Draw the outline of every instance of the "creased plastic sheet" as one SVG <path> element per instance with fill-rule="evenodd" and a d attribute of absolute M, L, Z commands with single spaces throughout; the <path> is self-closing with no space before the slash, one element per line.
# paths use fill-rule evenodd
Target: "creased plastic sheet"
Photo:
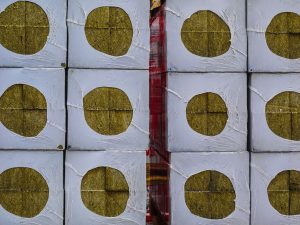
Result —
<path fill-rule="evenodd" d="M 0 97 L 5 91 L 9 87 L 16 84 L 26 84 L 34 87 L 40 91 L 45 97 L 47 104 L 47 120 L 45 128 L 35 137 L 24 137 L 15 133 L 8 129 L 0 122 L 0 131 L 1 135 L 0 142 L 0 149 L 54 149 L 59 150 L 64 149 L 65 143 L 65 73 L 64 69 L 45 68 L 41 69 L 26 68 L 20 69 L 8 68 L 4 69 L 0 69 Z"/>
<path fill-rule="evenodd" d="M 170 180 L 171 202 L 171 221 L 172 225 L 179 225 L 186 224 L 187 220 L 190 225 L 223 225 L 227 224 L 236 225 L 249 225 L 250 211 L 250 201 L 249 178 L 249 153 L 245 152 L 227 153 L 221 152 L 223 153 L 171 153 Z M 232 183 L 236 193 L 235 206 L 235 211 L 226 218 L 217 220 L 203 218 L 192 214 L 186 205 L 184 189 L 185 183 L 190 176 L 206 170 L 214 170 L 222 173 L 228 177 Z"/>
<path fill-rule="evenodd" d="M 142 1 L 138 0 L 130 1 L 102 0 L 92 0 L 88 1 L 84 0 L 70 0 L 69 3 L 68 15 L 69 39 L 69 49 L 68 53 L 69 57 L 69 63 L 70 67 L 81 68 L 113 68 L 148 69 L 150 50 L 150 38 L 149 17 L 150 1 Z M 87 17 L 91 11 L 99 7 L 103 7 L 105 6 L 113 6 L 121 8 L 129 15 L 133 28 L 133 37 L 131 46 L 126 54 L 122 56 L 111 56 L 96 50 L 89 44 L 85 35 L 85 25 Z"/>
<path fill-rule="evenodd" d="M 292 12 L 296 13 L 300 16 L 300 2 L 298 1 L 288 0 L 284 1 L 278 0 L 274 1 L 270 0 L 248 0 L 248 32 L 249 54 L 249 72 L 300 72 L 300 59 L 290 59 L 284 58 L 275 54 L 268 48 L 265 36 L 265 32 L 268 26 L 274 17 L 278 14 L 284 12 Z"/>
<path fill-rule="evenodd" d="M 66 225 L 80 225 L 88 223 L 90 225 L 141 225 L 145 224 L 146 218 L 146 198 L 147 194 L 146 189 L 146 152 L 120 152 L 116 151 L 112 152 L 102 151 L 92 151 L 86 152 L 72 151 L 68 151 L 66 161 L 66 217 L 65 219 Z M 129 197 L 125 211 L 117 217 L 104 217 L 96 214 L 86 208 L 82 202 L 80 191 L 82 177 L 90 170 L 98 167 L 110 167 L 119 170 L 124 175 L 129 187 Z"/>
<path fill-rule="evenodd" d="M 267 123 L 265 110 L 267 102 L 271 100 L 273 97 L 282 92 L 288 91 L 292 91 L 300 93 L 300 89 L 299 85 L 300 81 L 300 74 L 264 74 L 260 73 L 251 75 L 250 90 L 251 110 L 251 122 L 250 120 L 251 128 L 251 149 L 256 152 L 264 152 L 268 151 L 272 152 L 291 151 L 299 151 L 300 147 L 300 142 L 292 140 L 285 139 L 279 136 L 272 132 Z"/>
<path fill-rule="evenodd" d="M 68 130 L 69 128 L 68 135 L 69 144 L 71 149 L 90 150 L 126 150 L 130 149 L 131 151 L 138 150 L 145 150 L 148 148 L 149 140 L 149 84 L 149 78 L 148 71 L 144 70 L 81 70 L 69 69 L 68 106 L 69 119 Z M 117 135 L 102 135 L 96 132 L 89 127 L 85 119 L 83 107 L 83 97 L 88 93 L 98 87 L 113 87 L 122 90 L 128 97 L 131 103 L 133 111 L 133 117 L 131 123 L 126 131 Z"/>
<path fill-rule="evenodd" d="M 31 55 L 27 55 L 17 54 L 4 48 L 0 42 L 0 65 L 4 67 L 54 67 L 58 68 L 61 67 L 65 67 L 66 62 L 67 48 L 67 33 L 66 22 L 67 0 L 54 0 L 50 1 L 46 0 L 31 0 L 30 2 L 36 3 L 38 5 L 44 10 L 48 17 L 50 29 L 46 44 L 42 50 L 35 54 Z M 15 0 L 2 0 L 0 3 L 0 13 L 4 11 L 6 7 L 15 2 Z"/>
<path fill-rule="evenodd" d="M 246 151 L 247 133 L 247 85 L 246 87 L 247 78 L 246 74 L 227 74 L 214 74 L 212 73 L 206 74 L 168 73 L 168 80 L 168 143 L 169 151 L 173 152 L 186 151 Z M 186 115 L 186 107 L 191 98 L 199 94 L 205 93 L 207 92 L 212 92 L 221 96 L 227 107 L 228 119 L 224 130 L 219 134 L 215 136 L 207 136 L 196 132 L 189 126 Z"/>
<path fill-rule="evenodd" d="M 223 2 L 216 0 L 202 0 L 200 5 L 197 0 L 192 0 L 184 3 L 184 8 L 181 0 L 173 0 L 171 1 L 167 1 L 165 9 L 166 13 L 167 50 L 167 55 L 168 71 L 177 71 L 181 72 L 185 71 L 192 72 L 215 72 L 219 71 L 224 72 L 245 72 L 247 67 L 247 46 L 246 27 L 245 20 L 246 16 L 245 9 L 245 0 L 231 0 Z M 229 50 L 224 54 L 213 58 L 205 57 L 201 57 L 193 54 L 186 49 L 181 39 L 181 29 L 185 20 L 189 18 L 194 13 L 201 10 L 209 10 L 215 13 L 224 20 L 229 27 L 231 32 L 231 45 Z"/>
<path fill-rule="evenodd" d="M 269 183 L 274 179 L 277 174 L 283 171 L 290 170 L 295 170 L 300 171 L 300 166 L 299 162 L 300 158 L 300 153 L 252 153 L 251 168 L 251 216 L 252 224 L 259 225 L 286 224 L 284 225 L 298 225 L 300 222 L 300 215 L 288 216 L 282 215 L 275 209 L 271 205 L 269 201 L 267 191 Z"/>
<path fill-rule="evenodd" d="M 64 196 L 63 183 L 63 152 L 26 151 L 28 152 L 20 151 L 0 151 L 0 176 L 5 170 L 16 167 L 28 167 L 33 169 L 40 173 L 46 181 L 48 185 L 49 189 L 49 197 L 48 201 L 46 205 L 39 215 L 32 218 L 23 218 L 10 213 L 0 206 L 0 224 L 7 225 L 25 224 L 44 225 L 63 225 L 63 200 Z"/>

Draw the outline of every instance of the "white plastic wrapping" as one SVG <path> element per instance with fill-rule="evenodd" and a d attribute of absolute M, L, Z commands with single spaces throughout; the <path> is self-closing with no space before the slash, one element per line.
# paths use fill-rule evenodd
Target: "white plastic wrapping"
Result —
<path fill-rule="evenodd" d="M 276 15 L 283 12 L 292 12 L 296 13 L 300 16 L 300 2 L 292 0 L 248 0 L 248 30 L 249 66 L 248 70 L 251 72 L 300 72 L 300 59 L 289 59 L 279 56 L 275 54 L 268 48 L 265 36 L 265 33 L 269 24 Z"/>
<path fill-rule="evenodd" d="M 3 149 L 64 149 L 65 143 L 65 69 L 46 69 L 35 69 L 25 68 L 21 69 L 3 68 L 0 71 L 0 98 L 4 91 L 13 85 L 18 84 L 26 84 L 34 87 L 40 91 L 44 96 L 47 102 L 47 122 L 45 127 L 36 137 L 25 137 L 15 133 L 8 129 L 0 122 L 0 148 Z"/>
<path fill-rule="evenodd" d="M 75 151 L 68 151 L 66 161 L 66 217 L 65 219 L 66 225 L 80 225 L 84 224 L 95 225 L 101 224 L 106 225 L 141 225 L 145 224 L 146 218 L 146 199 L 147 195 L 146 188 L 146 152 L 118 152 L 96 151 L 83 152 Z M 80 190 L 82 177 L 90 170 L 98 167 L 110 167 L 119 170 L 124 175 L 129 187 L 129 197 L 125 211 L 121 215 L 114 217 L 104 217 L 94 213 L 85 207 L 82 201 Z"/>
<path fill-rule="evenodd" d="M 252 153 L 251 156 L 251 218 L 252 224 L 259 225 L 275 225 L 273 224 L 298 225 L 300 222 L 300 215 L 289 216 L 280 214 L 277 210 L 273 208 L 269 201 L 267 192 L 268 186 L 278 173 L 288 170 L 295 170 L 300 171 L 300 153 Z"/>
<path fill-rule="evenodd" d="M 29 1 L 35 3 L 38 5 L 44 10 L 48 17 L 49 23 L 49 33 L 48 38 L 46 44 L 43 49 L 35 54 L 31 55 L 24 55 L 15 53 L 6 49 L 0 44 L 0 66 L 5 67 L 65 67 L 66 62 L 67 48 L 67 31 L 66 22 L 67 0 L 31 0 Z M 1 0 L 0 5 L 0 13 L 5 10 L 6 7 L 16 2 L 16 0 Z"/>
<path fill-rule="evenodd" d="M 0 151 L 0 174 L 6 170 L 17 167 L 26 167 L 31 168 L 35 170 L 41 174 L 46 181 L 48 185 L 49 189 L 49 196 L 48 201 L 45 207 L 40 214 L 32 218 L 26 218 L 20 217 L 10 213 L 0 206 L 0 224 L 7 225 L 32 224 L 37 225 L 63 225 L 64 216 L 63 213 L 64 200 L 63 177 L 63 152 L 25 151 Z"/>
<path fill-rule="evenodd" d="M 251 114 L 251 149 L 256 152 L 264 152 L 268 151 L 272 152 L 291 151 L 299 151 L 300 147 L 300 141 L 296 141 L 282 138 L 274 133 L 269 127 L 267 123 L 265 110 L 267 102 L 271 100 L 273 97 L 282 92 L 288 91 L 292 91 L 300 93 L 300 74 L 251 74 L 250 90 Z"/>
<path fill-rule="evenodd" d="M 69 66 L 79 68 L 114 68 L 147 69 L 149 68 L 150 42 L 150 36 L 149 19 L 150 15 L 149 11 L 150 7 L 150 2 L 137 0 L 130 1 L 102 0 L 70 0 L 68 4 L 69 8 L 68 13 L 69 43 L 69 49 L 68 53 L 69 57 Z M 85 25 L 87 17 L 91 11 L 99 7 L 103 7 L 106 6 L 114 6 L 122 8 L 130 17 L 133 28 L 133 34 L 132 43 L 126 55 L 115 57 L 98 51 L 89 44 L 85 35 Z"/>
<path fill-rule="evenodd" d="M 71 69 L 69 71 L 68 104 L 68 113 L 69 117 L 68 130 L 68 143 L 71 149 L 92 150 L 131 150 L 145 150 L 148 148 L 149 140 L 149 78 L 148 71 L 144 70 L 95 70 Z M 83 107 L 83 97 L 92 90 L 99 87 L 112 87 L 120 89 L 126 93 L 131 103 L 133 110 L 133 116 L 131 124 L 126 131 L 117 135 L 101 135 L 90 128 L 85 119 Z"/>
<path fill-rule="evenodd" d="M 249 152 L 229 152 L 227 153 L 171 153 L 170 185 L 171 199 L 171 225 L 178 225 L 187 224 L 194 225 L 222 225 L 226 224 L 237 225 L 249 225 L 250 211 L 250 201 L 249 178 Z M 236 193 L 235 206 L 235 211 L 227 217 L 223 219 L 218 219 L 216 220 L 199 217 L 191 213 L 186 205 L 185 200 L 184 186 L 188 178 L 193 175 L 207 170 L 214 170 L 224 174 L 231 180 Z"/>
<path fill-rule="evenodd" d="M 173 152 L 190 151 L 242 151 L 246 150 L 247 134 L 247 78 L 246 74 L 239 73 L 227 74 L 218 74 L 210 73 L 206 74 L 186 73 L 168 73 L 168 111 L 168 143 L 169 151 Z M 225 103 L 228 111 L 228 119 L 224 130 L 219 134 L 215 136 L 207 136 L 196 132 L 189 126 L 186 115 L 186 107 L 191 98 L 199 94 L 205 93 L 208 92 L 212 92 L 221 96 Z"/>
<path fill-rule="evenodd" d="M 185 71 L 192 72 L 225 72 L 245 72 L 247 67 L 247 42 L 245 18 L 246 18 L 245 7 L 245 0 L 226 0 L 222 1 L 214 0 L 203 0 L 200 2 L 197 0 L 191 0 L 183 2 L 180 0 L 172 0 L 166 2 L 166 8 L 165 6 L 166 16 L 167 48 L 167 62 L 169 71 L 177 71 L 181 72 Z M 231 47 L 225 54 L 211 58 L 198 56 L 193 54 L 186 49 L 181 39 L 181 29 L 184 22 L 187 19 L 194 13 L 200 10 L 209 10 L 215 13 L 224 20 L 229 27 L 231 32 Z"/>

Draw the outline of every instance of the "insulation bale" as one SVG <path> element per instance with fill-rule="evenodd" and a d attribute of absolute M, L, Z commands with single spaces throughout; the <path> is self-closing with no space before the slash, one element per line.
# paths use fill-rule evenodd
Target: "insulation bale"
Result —
<path fill-rule="evenodd" d="M 27 151 L 19 151 L 0 151 L 0 223 L 7 225 L 15 225 L 23 223 L 34 224 L 57 225 L 63 225 L 63 201 L 64 197 L 63 178 L 63 152 Z"/>
<path fill-rule="evenodd" d="M 282 224 L 300 224 L 300 166 L 299 162 L 300 158 L 300 153 L 295 153 L 291 152 L 289 153 L 252 153 L 251 171 L 251 213 L 252 223 L 257 225 Z"/>
<path fill-rule="evenodd" d="M 2 0 L 0 3 L 0 66 L 5 67 L 55 67 L 57 68 L 66 66 L 67 44 L 67 30 L 65 20 L 66 20 L 67 2 L 66 0 L 56 0 L 52 1 L 42 0 L 23 1 L 7 0 Z"/>
<path fill-rule="evenodd" d="M 216 0 L 209 0 L 201 1 L 201 5 L 197 0 L 191 0 L 183 4 L 181 0 L 167 1 L 165 9 L 166 14 L 167 50 L 167 66 L 169 71 L 188 72 L 245 72 L 247 69 L 247 45 L 246 26 L 245 21 L 246 17 L 245 10 L 245 0 L 226 0 L 221 2 Z"/>
<path fill-rule="evenodd" d="M 146 185 L 146 153 L 143 151 L 114 152 L 102 151 L 68 151 L 66 161 L 66 225 L 77 225 L 89 223 L 90 225 L 103 224 L 122 224 L 126 225 L 145 224 L 146 218 L 146 200 L 147 196 Z"/>
<path fill-rule="evenodd" d="M 168 80 L 168 141 L 169 151 L 175 152 L 188 151 L 245 151 L 247 140 L 247 79 L 246 74 L 231 74 L 227 73 L 223 74 L 206 73 L 208 74 L 184 73 L 168 73 Z"/>
<path fill-rule="evenodd" d="M 249 72 L 300 72 L 300 35 L 299 31 L 300 15 L 300 2 L 291 0 L 283 1 L 277 0 L 273 1 L 269 0 L 248 0 L 248 25 L 249 59 Z"/>
<path fill-rule="evenodd" d="M 223 224 L 249 225 L 250 211 L 249 169 L 249 152 L 245 152 L 199 153 L 185 153 L 181 152 L 171 153 L 170 183 L 171 201 L 171 224 L 178 225 L 185 224 L 187 220 L 189 224 L 194 225 L 201 224 L 205 225 L 214 224 L 214 225 Z"/>
<path fill-rule="evenodd" d="M 265 74 L 260 73 L 251 75 L 250 89 L 251 109 L 251 149 L 256 152 L 264 152 L 268 151 L 272 152 L 289 151 L 299 151 L 300 143 L 300 89 L 299 85 L 300 79 L 300 74 Z"/>
<path fill-rule="evenodd" d="M 147 150 L 149 142 L 149 76 L 147 70 L 99 70 L 77 69 L 71 69 L 69 72 L 68 105 L 69 120 L 68 131 L 69 149 L 91 150 Z"/>
<path fill-rule="evenodd" d="M 69 2 L 68 17 L 68 24 L 70 37 L 69 42 L 69 63 L 70 67 L 81 68 L 106 68 L 139 69 L 148 69 L 150 49 L 150 31 L 149 27 L 150 5 L 150 1 L 144 1 L 136 0 L 128 2 L 122 2 L 114 0 L 104 0 L 100 1 L 96 0 L 87 1 L 83 0 L 72 0 Z"/>
<path fill-rule="evenodd" d="M 0 144 L 0 149 L 54 149 L 63 150 L 65 146 L 65 74 L 64 69 L 42 69 L 14 68 L 4 68 L 0 70 L 0 131 L 1 135 Z"/>

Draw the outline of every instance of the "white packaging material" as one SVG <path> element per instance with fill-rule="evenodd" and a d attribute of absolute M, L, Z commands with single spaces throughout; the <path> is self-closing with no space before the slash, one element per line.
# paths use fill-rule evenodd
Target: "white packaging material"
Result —
<path fill-rule="evenodd" d="M 296 92 L 300 93 L 300 89 L 299 85 L 300 81 L 300 74 L 252 74 L 251 77 L 250 87 L 251 117 L 250 126 L 251 124 L 251 147 L 252 151 L 259 152 L 265 152 L 272 151 L 270 152 L 293 151 L 299 151 L 300 147 L 300 141 L 288 139 L 286 139 L 274 133 L 270 128 L 267 121 L 266 116 L 266 106 L 270 100 L 274 98 L 277 95 L 283 92 Z M 277 124 L 282 123 L 281 119 L 278 119 Z"/>
<path fill-rule="evenodd" d="M 219 71 L 234 72 L 245 72 L 247 69 L 247 42 L 245 18 L 246 18 L 245 9 L 245 0 L 226 0 L 221 2 L 217 0 L 204 0 L 199 4 L 199 0 L 191 0 L 183 3 L 181 0 L 173 0 L 171 1 L 167 1 L 165 9 L 166 13 L 167 50 L 167 57 L 168 71 L 191 72 L 215 72 Z M 210 11 L 218 15 L 229 27 L 231 34 L 231 45 L 226 53 L 213 57 L 207 57 L 199 56 L 190 52 L 183 43 L 181 37 L 181 30 L 184 23 L 189 18 L 195 13 L 204 10 Z"/>
<path fill-rule="evenodd" d="M 45 46 L 38 52 L 34 54 L 30 54 L 26 55 L 15 53 L 5 48 L 0 44 L 0 67 L 57 67 L 65 67 L 66 63 L 67 47 L 67 29 L 66 22 L 67 0 L 54 0 L 50 1 L 46 0 L 32 0 L 29 2 L 36 4 L 43 9 L 46 14 L 48 18 L 49 26 L 49 33 L 46 42 Z M 0 5 L 0 13 L 4 13 L 5 9 L 10 5 L 19 1 L 15 0 L 1 0 Z M 37 19 L 36 23 L 40 22 L 38 20 L 40 15 L 37 14 Z M 17 15 L 21 17 L 18 19 L 22 19 L 21 15 Z M 33 29 L 37 29 L 34 26 Z M 17 40 L 13 40 L 14 42 Z"/>
<path fill-rule="evenodd" d="M 147 195 L 146 188 L 146 156 L 145 152 L 117 152 L 91 151 L 87 152 L 73 151 L 68 151 L 66 161 L 66 225 L 80 225 L 84 224 L 95 225 L 99 224 L 124 225 L 141 225 L 145 224 L 146 218 L 146 199 Z M 97 214 L 85 207 L 82 200 L 81 193 L 81 182 L 85 174 L 89 171 L 99 167 L 108 167 L 119 170 L 124 176 L 127 182 L 129 189 L 129 196 L 126 207 L 124 212 L 117 216 L 113 217 L 106 217 Z"/>
<path fill-rule="evenodd" d="M 237 225 L 249 225 L 250 211 L 249 171 L 249 152 L 229 152 L 227 153 L 171 153 L 170 191 L 171 193 L 171 225 L 181 225 L 187 223 L 191 225 L 222 225 L 226 224 Z M 233 212 L 224 219 L 209 219 L 194 215 L 191 212 L 187 206 L 185 199 L 185 183 L 191 176 L 207 170 L 216 171 L 222 173 L 229 178 L 235 191 L 235 208 Z"/>
<path fill-rule="evenodd" d="M 207 74 L 185 73 L 169 73 L 168 78 L 168 141 L 169 151 L 173 152 L 190 151 L 242 151 L 246 150 L 247 134 L 247 78 L 246 74 L 217 74 L 211 73 Z M 228 118 L 225 126 L 221 133 L 214 136 L 208 136 L 197 132 L 188 124 L 186 109 L 189 102 L 195 95 L 206 93 L 211 92 L 217 94 L 222 98 L 226 105 Z M 209 122 L 208 125 L 212 126 Z"/>
<path fill-rule="evenodd" d="M 68 101 L 68 113 L 69 117 L 68 130 L 68 140 L 69 148 L 73 149 L 88 150 L 131 150 L 145 150 L 148 148 L 149 140 L 149 78 L 148 71 L 144 70 L 98 70 L 70 69 L 69 74 Z M 83 98 L 93 90 L 100 87 L 109 87 L 116 88 L 123 91 L 127 96 L 131 104 L 133 111 L 131 123 L 125 131 L 116 135 L 103 135 L 93 130 L 88 124 L 85 118 L 83 106 Z"/>
<path fill-rule="evenodd" d="M 295 171 L 300 171 L 300 153 L 251 153 L 251 218 L 252 224 L 259 225 L 287 224 L 291 225 L 295 225 L 300 224 L 300 215 L 292 215 L 292 216 L 280 214 L 275 208 L 273 208 L 269 200 L 268 193 L 268 187 L 271 181 L 280 173 L 284 171 L 294 170 Z M 282 201 L 280 198 L 280 193 L 278 193 L 276 199 Z M 299 201 L 299 198 L 293 200 Z M 285 185 L 282 182 L 281 185 Z"/>
<path fill-rule="evenodd" d="M 273 18 L 277 15 L 281 13 L 290 12 L 300 15 L 300 2 L 298 1 L 288 0 L 284 1 L 278 0 L 248 0 L 248 20 L 248 40 L 249 56 L 248 63 L 249 61 L 249 66 L 248 70 L 251 72 L 300 72 L 300 59 L 291 59 L 285 58 L 276 54 L 272 52 L 268 46 L 265 33 L 267 29 Z M 282 38 L 282 42 L 285 42 L 286 38 L 290 38 L 287 36 Z M 288 27 L 284 24 L 282 24 L 284 28 Z M 296 38 L 298 34 L 296 32 L 295 36 Z M 294 40 L 297 43 L 298 38 Z M 280 23 L 284 23 L 283 19 Z M 289 51 L 286 48 L 285 51 Z M 292 42 L 293 40 L 288 40 Z"/>
<path fill-rule="evenodd" d="M 0 71 L 0 98 L 7 89 L 16 84 L 25 84 L 33 87 L 43 94 L 47 103 L 47 119 L 44 127 L 37 136 L 31 137 L 22 136 L 5 127 L 0 120 L 0 149 L 52 149 L 61 150 L 65 148 L 65 69 L 35 69 L 25 68 L 21 69 L 3 68 Z"/>
<path fill-rule="evenodd" d="M 7 211 L 0 205 L 0 224 L 7 225 L 32 224 L 55 225 L 63 225 L 64 190 L 63 185 L 63 152 L 47 151 L 49 152 L 41 151 L 0 151 L 0 176 L 6 171 L 10 169 L 17 168 L 29 168 L 34 170 L 40 174 L 44 178 L 47 183 L 49 191 L 48 200 L 45 206 L 40 213 L 36 216 L 32 218 L 27 218 L 15 215 Z M 30 182 L 32 185 L 32 181 L 27 181 Z"/>
<path fill-rule="evenodd" d="M 104 0 L 69 0 L 68 17 L 69 39 L 69 49 L 68 53 L 69 57 L 69 66 L 77 68 L 111 68 L 134 69 L 149 69 L 150 41 L 149 14 L 150 5 L 150 1 L 142 1 L 138 0 L 128 1 Z M 127 53 L 124 55 L 115 56 L 98 51 L 89 44 L 85 32 L 85 27 L 88 16 L 94 10 L 101 7 L 118 7 L 125 11 L 130 18 L 133 30 L 132 41 Z M 106 37 L 98 36 L 99 40 Z M 102 44 L 99 41 L 98 45 Z"/>

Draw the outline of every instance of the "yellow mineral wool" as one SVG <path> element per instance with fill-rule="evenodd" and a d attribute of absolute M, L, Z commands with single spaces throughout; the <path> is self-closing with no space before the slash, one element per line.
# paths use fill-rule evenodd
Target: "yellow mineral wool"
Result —
<path fill-rule="evenodd" d="M 32 137 L 36 136 L 43 130 L 46 125 L 47 121 L 47 105 L 46 100 L 43 94 L 37 89 L 31 86 L 24 84 L 15 84 L 7 89 L 0 98 L 0 122 L 8 129 L 19 135 L 27 137 Z"/>
<path fill-rule="evenodd" d="M 126 209 L 127 203 L 129 196 L 129 188 L 126 180 L 124 176 L 121 172 L 116 169 L 108 167 L 99 167 L 91 170 L 86 173 L 83 178 L 81 182 L 81 198 L 86 208 L 99 215 L 107 217 L 115 217 L 123 213 Z"/>
<path fill-rule="evenodd" d="M 4 209 L 13 214 L 21 217 L 30 218 L 37 216 L 43 210 L 47 203 L 49 196 L 49 190 L 48 185 L 46 181 L 40 173 L 35 170 L 31 168 L 20 167 L 18 168 L 11 168 L 7 170 L 0 174 L 0 204 Z"/>
<path fill-rule="evenodd" d="M 130 18 L 126 12 L 122 8 L 117 7 L 104 6 L 106 7 L 100 7 L 95 9 L 88 15 L 85 26 L 85 32 L 88 43 L 94 48 L 99 51 L 112 56 L 121 56 L 127 54 L 132 42 L 133 33 L 133 29 L 132 24 Z"/>
<path fill-rule="evenodd" d="M 119 89 L 111 87 L 100 87 L 91 91 L 84 97 L 83 102 L 85 119 L 90 128 L 96 132 L 103 135 L 117 135 L 121 133 L 125 132 L 131 123 L 133 115 L 133 110 L 129 99 L 125 92 Z"/>
<path fill-rule="evenodd" d="M 267 123 L 270 129 L 277 135 L 283 138 L 296 141 L 300 141 L 300 93 L 289 91 L 283 92 L 276 95 L 271 100 L 267 102 L 265 109 Z"/>
<path fill-rule="evenodd" d="M 209 92 L 201 94 L 195 96 L 188 102 L 186 110 L 186 115 L 189 126 L 195 131 L 203 135 L 210 136 L 215 136 L 221 133 L 224 129 L 228 120 L 227 109 L 226 105 L 222 98 L 217 94 Z"/>
<path fill-rule="evenodd" d="M 300 33 L 299 29 L 300 25 L 300 17 L 298 14 L 290 12 L 282 12 L 274 17 L 268 26 L 265 35 L 266 41 L 269 48 L 273 53 L 279 56 L 290 59 L 296 59 L 300 58 Z"/>
<path fill-rule="evenodd" d="M 36 53 L 43 49 L 47 41 L 47 38 L 49 34 L 49 21 L 47 15 L 43 9 L 35 3 L 27 1 L 17 1 L 6 8 L 0 15 L 0 44 L 7 49 L 15 53 L 26 55 L 31 55 Z"/>
<path fill-rule="evenodd" d="M 185 184 L 184 191 L 185 189 L 185 202 L 191 213 L 197 216 L 209 219 L 222 219 L 230 215 L 235 209 L 235 200 L 236 196 L 234 188 L 229 178 L 223 174 L 217 171 L 212 170 L 208 170 L 196 174 L 189 177 Z"/>
<path fill-rule="evenodd" d="M 280 214 L 287 215 L 300 215 L 300 171 L 292 170 L 287 170 L 279 173 L 274 177 L 268 186 L 268 195 L 269 201 L 273 208 L 277 210 Z"/>
<path fill-rule="evenodd" d="M 231 45 L 231 34 L 229 26 L 218 15 L 211 11 L 204 10 L 193 13 L 184 23 L 181 30 L 181 38 L 183 43 L 187 50 L 194 54 L 198 56 L 207 57 L 214 57 L 222 55 L 228 51 Z"/>

